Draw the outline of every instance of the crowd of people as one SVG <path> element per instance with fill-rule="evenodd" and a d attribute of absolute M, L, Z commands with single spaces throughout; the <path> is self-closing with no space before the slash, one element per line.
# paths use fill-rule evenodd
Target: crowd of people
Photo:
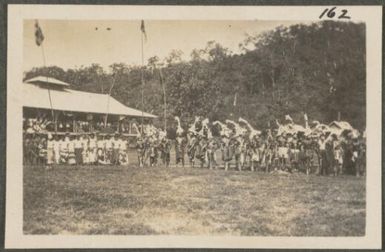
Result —
<path fill-rule="evenodd" d="M 264 131 L 255 130 L 246 120 L 240 118 L 238 122 L 227 120 L 223 123 L 216 121 L 210 124 L 208 119 L 201 120 L 198 116 L 185 135 L 178 118 L 176 118 L 178 123 L 177 136 L 175 141 L 176 163 L 184 166 L 186 153 L 192 168 L 197 161 L 200 167 L 205 167 L 212 169 L 217 167 L 218 161 L 223 163 L 225 171 L 233 167 L 239 170 L 248 169 L 252 171 L 261 170 L 268 172 L 303 172 L 307 174 L 314 173 L 322 175 L 354 174 L 358 176 L 365 174 L 366 164 L 366 152 L 365 135 L 352 128 L 334 129 L 316 121 L 312 127 L 307 126 L 303 127 L 294 123 L 289 115 L 286 124 L 282 125 L 277 121 L 278 128 L 274 130 L 268 129 Z M 220 127 L 220 137 L 213 137 L 212 127 Z M 218 160 L 218 149 L 220 156 Z"/>
<path fill-rule="evenodd" d="M 133 144 L 127 137 L 120 134 L 93 134 L 37 135 L 29 134 L 24 140 L 24 164 L 34 164 L 51 166 L 63 164 L 72 165 L 124 165 L 135 163 L 141 167 L 162 165 L 166 167 L 170 166 L 171 154 L 174 148 L 176 166 L 186 166 L 213 169 L 229 169 L 286 173 L 301 172 L 308 174 L 330 175 L 351 174 L 358 176 L 364 175 L 366 168 L 366 143 L 365 135 L 352 128 L 335 130 L 316 121 L 311 127 L 306 123 L 305 127 L 295 124 L 289 116 L 287 122 L 281 125 L 277 122 L 278 128 L 261 131 L 255 129 L 245 120 L 240 118 L 238 122 L 227 120 L 223 123 L 218 121 L 210 122 L 197 116 L 188 129 L 182 129 L 179 117 L 175 117 L 176 123 L 176 135 L 174 139 L 170 139 L 164 130 L 159 129 L 151 125 L 145 125 L 142 130 L 136 124 L 132 125 L 137 133 Z M 136 152 L 136 158 L 128 154 L 133 149 L 129 146 L 135 146 Z M 220 133 L 214 136 L 212 132 L 213 127 Z"/>
<path fill-rule="evenodd" d="M 73 135 L 69 133 L 63 135 L 47 133 L 47 135 L 37 134 L 29 134 L 25 136 L 24 143 L 24 163 L 28 165 L 49 165 L 47 166 L 64 164 L 73 165 L 94 165 L 99 164 L 124 165 L 128 164 L 128 159 L 127 155 L 128 143 L 127 138 L 118 134 L 105 134 L 101 135 L 92 133 L 90 134 L 79 134 Z"/>
<path fill-rule="evenodd" d="M 74 120 L 71 118 L 59 118 L 56 122 L 56 126 L 51 117 L 46 115 L 42 116 L 38 116 L 34 118 L 25 118 L 23 121 L 23 129 L 26 133 L 31 134 L 36 133 L 38 134 L 52 132 L 67 133 L 90 133 L 100 131 L 108 132 L 112 133 L 118 131 L 124 133 L 129 133 L 127 123 L 120 123 L 116 122 L 114 123 L 101 121 L 81 120 L 80 119 Z"/>

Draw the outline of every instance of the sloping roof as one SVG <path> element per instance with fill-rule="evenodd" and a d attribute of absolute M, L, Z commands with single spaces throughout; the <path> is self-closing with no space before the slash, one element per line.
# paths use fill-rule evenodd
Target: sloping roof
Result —
<path fill-rule="evenodd" d="M 71 86 L 67 83 L 50 77 L 41 76 L 37 76 L 37 77 L 29 79 L 24 82 L 28 83 L 43 84 L 51 85 L 55 85 L 64 87 L 68 87 Z"/>
<path fill-rule="evenodd" d="M 64 88 L 60 90 L 51 89 L 50 92 L 53 110 L 60 110 L 76 112 L 94 113 L 107 114 L 107 104 L 109 95 L 72 90 L 71 89 Z M 20 97 L 24 107 L 51 109 L 48 89 L 37 85 L 25 83 L 22 86 L 22 95 Z M 142 111 L 128 107 L 124 105 L 112 97 L 110 95 L 109 102 L 109 109 L 108 107 L 109 114 L 142 117 Z M 151 118 L 155 118 L 158 116 L 143 112 L 143 117 Z"/>
<path fill-rule="evenodd" d="M 345 121 L 334 121 L 329 124 L 329 127 L 336 127 L 340 129 L 347 130 L 351 130 L 354 128 L 350 125 L 351 124 Z"/>
<path fill-rule="evenodd" d="M 346 130 L 350 131 L 354 138 L 360 136 L 360 132 L 356 129 L 353 128 L 348 122 L 344 121 L 334 121 L 329 124 L 330 130 L 331 128 L 332 133 L 336 134 L 337 136 L 340 135 Z"/>

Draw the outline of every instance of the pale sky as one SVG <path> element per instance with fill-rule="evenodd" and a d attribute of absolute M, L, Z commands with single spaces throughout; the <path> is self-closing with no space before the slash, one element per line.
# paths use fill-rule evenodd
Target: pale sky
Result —
<path fill-rule="evenodd" d="M 93 63 L 97 63 L 106 68 L 113 63 L 125 63 L 129 65 L 141 65 L 141 40 L 140 21 L 106 21 L 100 20 L 96 21 L 52 20 L 38 20 L 45 38 L 43 44 L 47 66 L 55 65 L 65 69 L 91 65 Z M 246 38 L 245 34 L 257 34 L 274 28 L 281 25 L 288 26 L 299 22 L 248 21 L 154 21 L 145 21 L 147 40 L 144 44 L 144 58 L 146 64 L 148 57 L 156 55 L 162 60 L 174 49 L 183 51 L 183 60 L 189 60 L 192 49 L 203 49 L 208 41 L 214 40 L 235 53 L 239 53 L 238 44 Z M 42 48 L 35 45 L 34 28 L 34 20 L 26 20 L 24 24 L 23 65 L 23 71 L 27 71 L 34 67 L 43 66 Z"/>

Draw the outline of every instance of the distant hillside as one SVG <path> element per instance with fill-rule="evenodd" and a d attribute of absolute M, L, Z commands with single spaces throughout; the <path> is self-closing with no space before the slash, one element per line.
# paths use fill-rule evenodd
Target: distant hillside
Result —
<path fill-rule="evenodd" d="M 327 21 L 308 25 L 295 25 L 288 28 L 281 27 L 258 36 L 250 36 L 240 43 L 243 53 L 236 56 L 214 41 L 207 42 L 207 48 L 194 50 L 191 54 L 191 62 L 182 62 L 178 51 L 171 52 L 169 57 L 162 61 L 163 65 L 159 66 L 161 62 L 156 56 L 150 58 L 144 70 L 145 90 L 145 111 L 157 114 L 163 121 L 163 94 L 160 82 L 159 68 L 161 68 L 166 89 L 168 104 L 168 112 L 170 119 L 177 114 L 184 121 L 192 121 L 195 115 L 208 116 L 211 120 L 244 117 L 261 129 L 267 127 L 270 120 L 283 119 L 284 114 L 290 114 L 298 123 L 303 123 L 303 112 L 307 113 L 310 119 L 329 122 L 336 119 L 339 111 L 342 119 L 351 122 L 353 126 L 361 129 L 365 128 L 366 107 L 365 34 L 365 25 L 360 23 L 338 22 Z M 59 67 L 35 68 L 25 74 L 26 78 L 44 74 L 73 84 L 74 89 L 107 93 L 113 82 L 112 95 L 126 105 L 141 109 L 141 68 L 128 66 L 120 63 L 111 65 L 109 74 L 97 64 L 65 71 Z"/>

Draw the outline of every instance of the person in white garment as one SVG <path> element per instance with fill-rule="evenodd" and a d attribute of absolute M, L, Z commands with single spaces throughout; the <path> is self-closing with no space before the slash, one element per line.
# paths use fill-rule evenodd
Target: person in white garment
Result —
<path fill-rule="evenodd" d="M 111 161 L 113 149 L 113 145 L 111 137 L 108 135 L 107 134 L 105 141 L 105 150 L 106 156 L 105 154 L 106 158 L 106 163 L 111 164 Z"/>
<path fill-rule="evenodd" d="M 89 160 L 90 164 L 95 164 L 97 160 L 97 140 L 95 136 L 95 134 L 91 134 L 89 140 L 88 152 Z"/>
<path fill-rule="evenodd" d="M 52 164 L 54 163 L 54 141 L 52 136 L 49 132 L 47 138 L 47 162 L 46 160 L 47 168 L 48 169 L 52 168 Z"/>
<path fill-rule="evenodd" d="M 68 145 L 69 139 L 67 135 L 63 137 L 62 136 L 60 143 L 60 164 L 67 164 L 68 158 Z"/>
<path fill-rule="evenodd" d="M 54 139 L 53 144 L 54 163 L 57 165 L 58 164 L 60 164 L 60 143 L 61 143 L 59 135 L 55 135 Z"/>
<path fill-rule="evenodd" d="M 105 152 L 105 141 L 103 137 L 104 136 L 98 135 L 97 138 L 97 163 L 100 164 L 105 164 L 106 157 Z"/>
<path fill-rule="evenodd" d="M 90 163 L 89 154 L 88 156 L 89 150 L 88 152 L 89 146 L 89 140 L 87 135 L 83 135 L 81 138 L 81 140 L 83 148 L 82 154 L 83 164 L 89 165 L 88 164 Z"/>
<path fill-rule="evenodd" d="M 74 136 L 70 136 L 69 138 L 68 147 L 68 164 L 70 165 L 74 165 L 76 164 L 75 151 L 75 138 Z"/>
<path fill-rule="evenodd" d="M 128 160 L 127 145 L 127 141 L 125 137 L 123 135 L 120 139 L 119 152 L 119 164 L 122 165 L 128 165 Z"/>

